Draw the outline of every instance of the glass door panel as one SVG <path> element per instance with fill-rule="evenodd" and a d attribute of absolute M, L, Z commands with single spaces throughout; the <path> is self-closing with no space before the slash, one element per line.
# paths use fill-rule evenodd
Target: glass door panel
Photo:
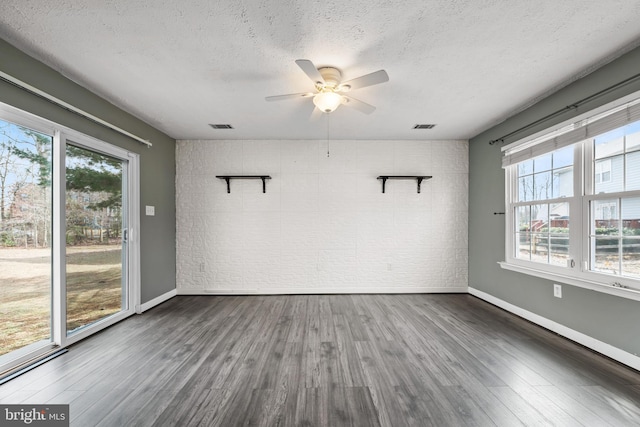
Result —
<path fill-rule="evenodd" d="M 126 161 L 67 143 L 66 150 L 66 316 L 67 335 L 70 335 L 94 323 L 127 309 L 126 284 L 126 233 L 122 233 L 127 227 L 123 217 L 126 183 Z"/>
<path fill-rule="evenodd" d="M 53 137 L 0 119 L 0 367 L 38 347 L 51 343 L 52 265 L 52 247 L 51 243 L 52 221 L 52 151 Z"/>

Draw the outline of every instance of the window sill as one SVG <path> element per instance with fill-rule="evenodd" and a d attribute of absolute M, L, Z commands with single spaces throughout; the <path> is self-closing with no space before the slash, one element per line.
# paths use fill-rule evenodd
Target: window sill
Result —
<path fill-rule="evenodd" d="M 617 287 L 612 284 L 614 282 L 619 282 L 620 278 L 615 277 L 601 276 L 596 273 L 586 273 L 600 279 L 602 281 L 589 278 L 581 277 L 575 275 L 563 274 L 558 273 L 515 264 L 503 261 L 498 263 L 502 268 L 508 270 L 566 284 L 620 297 L 640 301 L 640 291 L 634 289 Z"/>

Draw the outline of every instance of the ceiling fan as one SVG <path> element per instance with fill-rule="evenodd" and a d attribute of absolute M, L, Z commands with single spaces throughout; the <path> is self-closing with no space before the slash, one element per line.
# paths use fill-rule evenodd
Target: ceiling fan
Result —
<path fill-rule="evenodd" d="M 286 99 L 304 97 L 302 98 L 313 97 L 313 103 L 318 109 L 324 113 L 330 113 L 334 111 L 341 105 L 346 105 L 354 108 L 366 114 L 371 114 L 375 109 L 375 107 L 345 94 L 352 90 L 387 82 L 389 77 L 385 70 L 381 70 L 350 80 L 342 82 L 342 74 L 339 69 L 332 67 L 325 67 L 317 68 L 310 60 L 300 59 L 295 61 L 296 63 L 314 83 L 316 92 L 310 92 L 298 93 L 266 97 L 266 101 L 274 101 Z"/>

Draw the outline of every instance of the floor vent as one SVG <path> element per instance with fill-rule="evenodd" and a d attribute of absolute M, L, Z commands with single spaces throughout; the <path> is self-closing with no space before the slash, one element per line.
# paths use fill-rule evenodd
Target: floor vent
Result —
<path fill-rule="evenodd" d="M 417 124 L 412 128 L 415 129 L 431 129 L 435 127 L 437 125 L 433 124 Z"/>
<path fill-rule="evenodd" d="M 210 126 L 214 129 L 235 129 L 229 124 L 210 124 Z"/>

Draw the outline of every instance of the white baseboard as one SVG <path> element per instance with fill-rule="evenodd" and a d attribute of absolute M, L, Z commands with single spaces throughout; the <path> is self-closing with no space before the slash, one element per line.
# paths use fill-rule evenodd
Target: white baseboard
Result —
<path fill-rule="evenodd" d="M 307 288 L 303 289 L 283 288 L 255 289 L 203 289 L 187 288 L 177 289 L 177 295 L 272 295 L 315 294 L 383 294 L 432 293 L 468 293 L 468 287 L 415 288 L 408 287 L 404 288 L 391 287 L 370 289 L 353 287 L 349 288 L 332 288 Z"/>
<path fill-rule="evenodd" d="M 136 314 L 140 314 L 166 301 L 172 298 L 177 295 L 177 290 L 174 289 L 151 300 L 137 307 Z"/>
<path fill-rule="evenodd" d="M 477 289 L 469 287 L 469 293 L 481 299 L 545 328 L 569 339 L 634 369 L 640 370 L 640 357 L 601 341 L 534 313 L 521 308 Z"/>

